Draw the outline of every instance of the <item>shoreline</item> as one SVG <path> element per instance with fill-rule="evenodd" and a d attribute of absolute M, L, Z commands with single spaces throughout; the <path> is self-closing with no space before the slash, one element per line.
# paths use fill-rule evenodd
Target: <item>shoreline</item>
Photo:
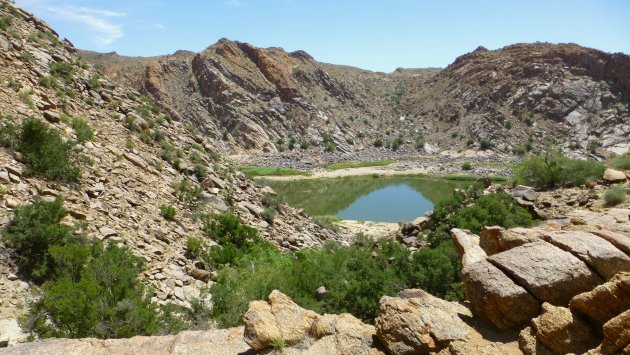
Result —
<path fill-rule="evenodd" d="M 416 168 L 400 170 L 390 166 L 384 167 L 371 167 L 349 168 L 334 170 L 316 170 L 307 172 L 308 175 L 304 174 L 279 176 L 270 175 L 264 176 L 256 176 L 255 179 L 263 179 L 281 181 L 287 181 L 304 180 L 326 178 L 337 178 L 361 176 L 370 176 L 376 174 L 380 176 L 409 175 L 429 174 L 430 170 L 423 168 Z"/>

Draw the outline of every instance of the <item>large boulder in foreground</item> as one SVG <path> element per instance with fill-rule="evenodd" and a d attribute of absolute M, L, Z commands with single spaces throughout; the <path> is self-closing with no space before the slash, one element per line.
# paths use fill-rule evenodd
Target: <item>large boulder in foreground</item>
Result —
<path fill-rule="evenodd" d="M 624 271 L 630 271 L 630 259 L 627 255 L 605 239 L 591 233 L 576 231 L 557 231 L 544 233 L 543 239 L 565 251 L 569 252 L 583 261 L 589 266 L 601 277 L 605 280 L 609 279 L 619 272 Z"/>
<path fill-rule="evenodd" d="M 448 346 L 450 342 L 458 340 L 465 340 L 470 336 L 471 328 L 459 317 L 471 317 L 470 312 L 460 304 L 443 300 L 435 297 L 420 289 L 404 290 L 396 297 L 385 296 L 380 300 L 379 315 L 375 321 L 376 332 L 379 339 L 391 354 L 426 354 L 437 351 Z"/>
<path fill-rule="evenodd" d="M 630 272 L 623 272 L 616 275 L 606 283 L 598 286 L 591 291 L 576 296 L 570 301 L 569 308 L 579 313 L 593 323 L 601 327 L 607 322 L 630 308 Z"/>
<path fill-rule="evenodd" d="M 256 301 L 250 302 L 249 307 L 244 316 L 244 334 L 245 342 L 253 349 L 259 353 L 270 349 L 275 345 L 282 344 L 287 347 L 282 352 L 288 354 L 382 354 L 376 347 L 374 340 L 375 336 L 375 330 L 373 326 L 365 324 L 350 314 L 334 315 L 319 315 L 312 311 L 306 310 L 300 307 L 287 296 L 274 289 L 268 297 L 269 301 Z"/>
<path fill-rule="evenodd" d="M 539 313 L 540 309 L 538 301 L 522 287 L 518 285 L 495 266 L 485 260 L 464 267 L 462 271 L 462 282 L 467 299 L 475 316 L 499 329 L 507 329 L 517 327 L 527 323 Z"/>
<path fill-rule="evenodd" d="M 488 258 L 490 262 L 505 272 L 508 276 L 534 296 L 539 302 L 548 302 L 554 305 L 566 306 L 573 296 L 592 289 L 603 282 L 586 264 L 576 257 L 549 243 L 541 242 L 530 243 L 496 254 Z"/>
<path fill-rule="evenodd" d="M 583 353 L 598 346 L 601 340 L 594 328 L 579 316 L 567 308 L 554 306 L 546 302 L 542 306 L 542 312 L 540 316 L 531 321 L 535 326 L 537 338 L 549 349 L 558 354 L 579 353 Z"/>
<path fill-rule="evenodd" d="M 243 341 L 243 326 L 238 328 L 222 329 L 203 331 L 185 331 L 176 335 L 162 336 L 138 336 L 127 339 L 114 339 L 104 340 L 91 338 L 77 339 L 49 339 L 23 344 L 13 347 L 3 349 L 2 353 L 12 355 L 119 355 L 142 354 L 163 355 L 182 354 L 206 354 L 229 355 L 246 353 L 252 349 Z"/>

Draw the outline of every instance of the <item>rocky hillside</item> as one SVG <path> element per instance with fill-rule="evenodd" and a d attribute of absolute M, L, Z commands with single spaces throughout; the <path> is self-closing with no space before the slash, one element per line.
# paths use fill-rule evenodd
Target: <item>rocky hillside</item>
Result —
<path fill-rule="evenodd" d="M 150 95 L 172 114 L 193 125 L 208 137 L 232 147 L 263 150 L 267 152 L 310 146 L 325 147 L 327 142 L 334 142 L 338 150 L 349 151 L 369 145 L 387 130 L 395 138 L 397 130 L 413 132 L 413 128 L 399 116 L 399 105 L 408 80 L 415 77 L 424 78 L 432 76 L 437 70 L 400 70 L 390 75 L 341 66 L 319 63 L 302 50 L 288 53 L 279 48 L 258 48 L 246 43 L 223 39 L 199 53 L 179 51 L 172 55 L 150 58 L 124 57 L 114 53 L 104 54 L 82 52 L 83 57 L 97 66 L 105 74 Z"/>
<path fill-rule="evenodd" d="M 296 146 L 305 143 L 325 148 L 329 137 L 342 152 L 371 147 L 378 138 L 387 145 L 400 135 L 403 139 L 403 146 L 414 150 L 419 139 L 438 149 L 493 148 L 502 153 L 522 152 L 528 143 L 539 147 L 551 139 L 583 155 L 601 147 L 621 154 L 629 148 L 627 137 L 630 131 L 629 90 L 628 72 L 630 57 L 623 54 L 610 54 L 572 44 L 519 44 L 492 51 L 481 48 L 460 57 L 442 71 L 436 69 L 398 70 L 390 74 L 375 73 L 354 68 L 319 63 L 303 51 L 288 53 L 276 48 L 260 49 L 247 44 L 224 39 L 200 53 L 181 51 L 169 56 L 150 58 L 134 58 L 83 51 L 83 57 L 97 65 L 105 73 L 151 95 L 173 113 L 179 112 L 182 119 L 192 123 L 210 137 L 227 142 L 229 146 L 274 151 L 288 147 L 293 136 Z"/>
<path fill-rule="evenodd" d="M 243 222 L 259 229 L 262 236 L 283 248 L 292 249 L 316 245 L 337 235 L 320 228 L 301 212 L 285 205 L 277 207 L 273 221 L 267 216 L 261 198 L 274 191 L 258 186 L 234 169 L 218 152 L 217 148 L 176 116 L 164 112 L 150 99 L 127 87 L 100 76 L 90 65 L 79 59 L 72 44 L 61 40 L 47 24 L 3 0 L 0 5 L 0 112 L 3 141 L 0 151 L 0 228 L 7 225 L 17 207 L 31 203 L 37 195 L 49 200 L 62 196 L 69 214 L 63 221 L 87 237 L 125 244 L 147 261 L 143 280 L 155 288 L 154 302 L 170 301 L 183 305 L 199 295 L 199 288 L 208 286 L 213 270 L 204 270 L 185 257 L 184 248 L 189 237 L 202 236 L 199 215 L 225 212 L 237 214 Z M 77 143 L 80 178 L 72 183 L 49 179 L 34 173 L 26 158 L 7 137 L 8 127 L 18 127 L 30 116 L 61 136 L 64 141 Z M 12 253 L 3 246 L 0 251 L 0 319 L 8 320 L 22 313 L 28 299 L 29 283 L 17 276 Z M 165 218 L 161 205 L 175 207 L 175 218 Z"/>
<path fill-rule="evenodd" d="M 520 145 L 521 149 L 531 135 L 536 143 L 554 140 L 568 150 L 589 151 L 602 147 L 623 154 L 630 146 L 628 139 L 630 132 L 630 56 L 622 54 L 610 54 L 572 44 L 558 44 L 537 43 L 511 45 L 498 50 L 490 51 L 482 47 L 460 57 L 437 75 L 427 80 L 411 80 L 404 101 L 405 112 L 413 119 L 428 123 L 429 135 L 439 142 L 446 142 L 451 137 L 462 137 L 450 142 L 460 147 L 470 144 L 478 147 L 482 141 L 495 145 L 500 151 L 507 152 Z"/>

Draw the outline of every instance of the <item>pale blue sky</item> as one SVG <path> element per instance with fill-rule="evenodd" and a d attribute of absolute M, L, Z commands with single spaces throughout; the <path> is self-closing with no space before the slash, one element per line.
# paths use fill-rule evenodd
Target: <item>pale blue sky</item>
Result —
<path fill-rule="evenodd" d="M 289 51 L 303 49 L 322 62 L 351 65 L 367 69 L 389 72 L 398 67 L 444 67 L 460 55 L 475 49 L 479 44 L 492 49 L 519 42 L 572 42 L 610 52 L 630 53 L 630 0 L 536 0 L 530 1 L 492 0 L 444 0 L 440 1 L 400 0 L 159 0 L 16 0 L 17 4 L 48 22 L 64 37 L 68 38 L 79 48 L 106 52 L 115 51 L 120 54 L 146 56 L 172 53 L 179 49 L 200 51 L 223 37 L 250 43 L 262 47 L 281 47 Z"/>

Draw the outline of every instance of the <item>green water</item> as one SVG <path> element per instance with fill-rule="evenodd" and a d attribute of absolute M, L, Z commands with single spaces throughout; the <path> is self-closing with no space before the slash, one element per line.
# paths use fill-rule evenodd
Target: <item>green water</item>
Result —
<path fill-rule="evenodd" d="M 310 216 L 333 215 L 343 219 L 389 222 L 410 221 L 433 209 L 434 205 L 445 198 L 449 197 L 454 189 L 469 186 L 471 182 L 453 181 L 424 177 L 382 177 L 376 178 L 369 176 L 365 177 L 352 177 L 329 179 L 314 179 L 290 181 L 277 181 L 261 179 L 260 183 L 271 186 L 278 194 L 279 201 L 287 203 L 297 208 L 303 208 Z"/>

